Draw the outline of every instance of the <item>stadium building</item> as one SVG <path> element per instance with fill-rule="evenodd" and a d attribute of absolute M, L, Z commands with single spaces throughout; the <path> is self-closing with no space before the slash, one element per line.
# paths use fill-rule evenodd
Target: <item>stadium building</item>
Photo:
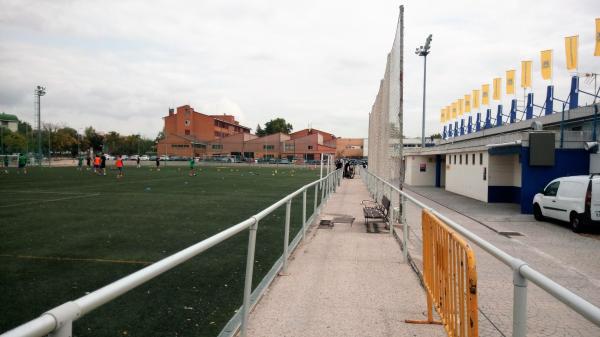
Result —
<path fill-rule="evenodd" d="M 474 117 L 444 126 L 443 139 L 435 146 L 423 148 L 405 148 L 403 152 L 405 171 L 405 184 L 415 186 L 432 186 L 444 188 L 448 191 L 486 202 L 507 202 L 520 204 L 522 213 L 532 213 L 532 202 L 534 195 L 544 188 L 553 178 L 575 175 L 584 175 L 600 172 L 600 157 L 597 142 L 600 129 L 599 102 L 582 108 L 578 106 L 578 79 L 574 76 L 568 101 L 564 101 L 562 112 L 557 112 L 551 107 L 554 100 L 552 86 L 548 86 L 548 92 L 544 106 L 534 106 L 531 93 L 524 108 L 522 120 L 517 120 L 516 100 L 513 100 L 509 115 L 503 115 L 500 104 L 494 120 L 489 108 L 484 121 L 479 112 Z M 540 107 L 539 116 L 534 116 L 534 107 Z"/>

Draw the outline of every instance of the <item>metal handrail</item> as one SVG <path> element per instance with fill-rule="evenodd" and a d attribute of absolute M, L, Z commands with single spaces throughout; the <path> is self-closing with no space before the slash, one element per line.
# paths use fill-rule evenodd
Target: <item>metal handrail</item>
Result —
<path fill-rule="evenodd" d="M 600 308 L 596 306 L 532 268 L 526 262 L 514 257 L 473 233 L 446 216 L 374 174 L 363 169 L 366 174 L 361 174 L 369 190 L 375 194 L 376 198 L 384 193 L 385 186 L 398 193 L 402 201 L 402 217 L 405 217 L 405 199 L 432 213 L 454 230 L 512 269 L 513 275 L 514 296 L 513 301 L 513 337 L 526 337 L 527 325 L 527 281 L 531 281 L 547 293 L 560 301 L 595 325 L 600 327 Z M 407 225 L 404 219 L 403 223 L 403 235 L 402 244 L 403 254 L 406 262 L 408 253 L 407 234 Z"/>
<path fill-rule="evenodd" d="M 291 202 L 294 197 L 303 194 L 303 223 L 300 235 L 304 238 L 307 223 L 306 218 L 306 195 L 308 188 L 315 186 L 314 215 L 318 212 L 317 199 L 318 190 L 321 189 L 322 193 L 321 206 L 329 197 L 335 191 L 341 180 L 341 170 L 335 170 L 326 176 L 308 184 L 287 195 L 280 200 L 251 217 L 204 240 L 156 262 L 151 265 L 122 278 L 84 296 L 56 307 L 36 318 L 0 335 L 0 337 L 35 336 L 43 336 L 51 333 L 55 336 L 72 336 L 72 323 L 84 315 L 177 266 L 245 230 L 250 230 L 245 280 L 242 319 L 241 330 L 244 337 L 251 303 L 250 299 L 256 237 L 256 231 L 259 221 L 286 203 L 286 213 L 283 264 L 284 271 L 289 257 L 288 251 Z"/>

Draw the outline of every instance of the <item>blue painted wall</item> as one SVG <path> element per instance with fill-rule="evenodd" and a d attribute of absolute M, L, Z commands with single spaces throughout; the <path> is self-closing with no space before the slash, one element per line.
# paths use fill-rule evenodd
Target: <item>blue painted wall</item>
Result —
<path fill-rule="evenodd" d="M 522 147 L 520 156 L 521 162 L 522 186 L 520 195 L 521 199 L 521 212 L 527 214 L 532 214 L 532 202 L 534 195 L 552 180 L 559 177 L 578 175 L 587 175 L 589 172 L 589 162 L 590 156 L 588 152 L 582 149 L 555 149 L 555 166 L 529 166 L 529 147 Z"/>

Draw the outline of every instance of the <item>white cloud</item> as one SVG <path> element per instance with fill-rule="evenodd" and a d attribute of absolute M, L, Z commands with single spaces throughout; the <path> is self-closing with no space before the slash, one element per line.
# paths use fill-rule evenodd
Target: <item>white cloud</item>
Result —
<path fill-rule="evenodd" d="M 394 2 L 302 1 L 153 1 L 0 1 L 0 109 L 31 120 L 33 115 L 33 88 L 39 84 L 48 87 L 48 93 L 43 99 L 43 120 L 69 124 L 77 129 L 91 124 L 101 130 L 143 134 L 152 137 L 161 129 L 168 107 L 189 104 L 207 113 L 231 113 L 252 128 L 273 118 L 284 117 L 300 130 L 308 125 L 348 137 L 366 136 L 369 112 L 377 91 L 394 34 L 398 10 Z M 564 70 L 563 36 L 580 33 L 580 70 L 599 73 L 599 58 L 592 58 L 594 14 L 600 13 L 597 1 L 589 0 L 566 4 L 561 1 L 437 1 L 411 1 L 406 4 L 405 95 L 405 133 L 415 136 L 420 128 L 422 77 L 422 60 L 412 52 L 430 32 L 434 35 L 432 53 L 428 58 L 428 132 L 438 131 L 439 108 L 511 68 L 518 69 L 521 59 L 533 59 L 535 71 L 541 49 L 555 48 L 555 82 L 557 95 L 566 96 L 569 75 Z M 542 100 L 544 88 L 538 74 L 534 73 L 536 100 Z"/>

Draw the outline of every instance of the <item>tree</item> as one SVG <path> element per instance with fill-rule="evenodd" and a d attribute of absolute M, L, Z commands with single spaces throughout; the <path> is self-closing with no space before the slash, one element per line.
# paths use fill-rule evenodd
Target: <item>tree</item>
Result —
<path fill-rule="evenodd" d="M 8 154 L 15 153 L 22 153 L 26 152 L 27 146 L 27 139 L 22 135 L 16 132 L 12 132 L 7 128 L 3 128 L 3 152 Z"/>
<path fill-rule="evenodd" d="M 281 118 L 277 118 L 265 123 L 265 127 L 264 130 L 260 128 L 260 124 L 257 128 L 256 135 L 261 136 L 269 135 L 274 134 L 280 132 L 285 134 L 289 134 L 293 130 L 293 126 L 289 123 L 287 123 L 285 119 Z"/>
<path fill-rule="evenodd" d="M 255 134 L 260 137 L 265 136 L 266 134 L 264 130 L 260 125 L 261 124 L 258 124 L 256 130 Z"/>
<path fill-rule="evenodd" d="M 104 138 L 103 136 L 98 134 L 93 127 L 90 126 L 84 129 L 84 144 L 86 149 L 91 147 L 93 151 L 97 151 L 101 149 L 104 142 Z"/>

